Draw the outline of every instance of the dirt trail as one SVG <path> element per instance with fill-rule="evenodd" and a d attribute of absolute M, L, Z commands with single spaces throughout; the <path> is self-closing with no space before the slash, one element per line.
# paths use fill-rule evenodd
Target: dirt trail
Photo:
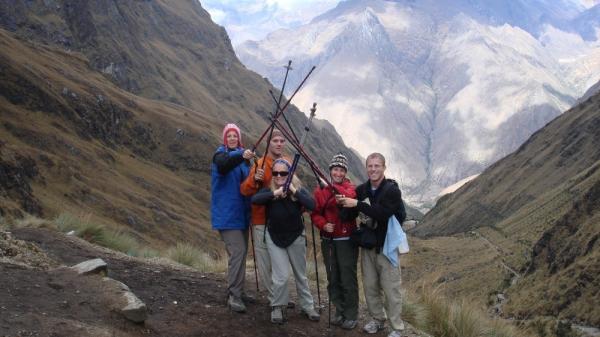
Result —
<path fill-rule="evenodd" d="M 249 305 L 248 314 L 231 313 L 225 305 L 225 292 L 226 284 L 222 275 L 205 274 L 183 267 L 133 258 L 92 245 L 80 239 L 45 229 L 20 229 L 13 232 L 14 238 L 35 243 L 47 256 L 61 264 L 70 266 L 86 260 L 99 257 L 106 261 L 109 267 L 108 276 L 127 284 L 136 295 L 148 306 L 149 316 L 144 324 L 134 324 L 123 318 L 120 314 L 109 309 L 97 287 L 98 277 L 72 277 L 55 269 L 43 270 L 0 262 L 0 283 L 8 286 L 0 288 L 0 336 L 259 336 L 364 336 L 359 328 L 349 331 L 338 329 L 328 332 L 326 308 L 320 322 L 314 323 L 301 316 L 297 309 L 288 313 L 289 322 L 282 326 L 269 323 L 270 308 L 265 296 L 258 296 L 258 303 Z M 413 337 L 424 336 L 409 329 L 405 336 Z M 249 279 L 247 289 L 254 289 Z M 367 321 L 362 313 L 360 323 Z M 386 336 L 385 331 L 374 336 Z"/>

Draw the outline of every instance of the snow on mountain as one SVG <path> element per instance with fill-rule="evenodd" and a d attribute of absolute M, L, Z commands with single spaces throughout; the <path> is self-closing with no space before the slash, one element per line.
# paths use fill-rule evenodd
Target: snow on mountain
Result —
<path fill-rule="evenodd" d="M 263 41 L 244 43 L 237 48 L 238 57 L 250 68 L 266 76 L 277 86 L 281 85 L 284 72 L 281 66 L 293 59 L 293 69 L 285 92 L 290 92 L 312 65 L 317 65 L 316 72 L 294 101 L 305 110 L 315 101 L 319 103 L 318 117 L 329 120 L 341 134 L 346 143 L 364 156 L 376 151 L 387 155 L 389 175 L 401 181 L 409 201 L 426 208 L 444 188 L 472 175 L 480 173 L 486 166 L 515 149 L 535 131 L 573 104 L 589 86 L 600 80 L 600 41 L 585 39 L 573 29 L 564 28 L 569 22 L 596 8 L 585 9 L 581 4 L 571 1 L 498 1 L 491 8 L 481 0 L 430 0 L 417 1 L 350 0 L 296 29 L 280 30 L 269 34 Z"/>

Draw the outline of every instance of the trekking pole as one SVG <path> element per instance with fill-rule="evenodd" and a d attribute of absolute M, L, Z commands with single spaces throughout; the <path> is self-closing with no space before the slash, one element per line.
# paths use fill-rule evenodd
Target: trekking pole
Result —
<path fill-rule="evenodd" d="M 301 88 L 317 66 L 313 66 L 306 76 L 304 78 L 300 84 L 296 89 L 292 95 L 287 101 L 284 106 L 279 108 L 274 115 L 269 126 L 263 133 L 256 143 L 254 144 L 253 148 L 253 152 L 257 147 L 266 135 L 276 124 L 278 118 L 285 110 L 295 96 Z"/>
<path fill-rule="evenodd" d="M 314 224 L 313 225 L 311 221 L 311 227 L 313 243 L 313 253 L 315 269 L 316 277 L 317 281 L 317 285 L 318 305 L 319 311 L 320 313 L 322 308 L 321 306 L 320 285 L 320 280 L 318 271 L 318 267 L 316 249 L 316 242 Z"/>
<path fill-rule="evenodd" d="M 259 293 L 260 292 L 258 279 L 258 275 L 256 261 L 255 250 L 255 246 L 253 236 L 253 231 L 252 224 L 250 224 L 250 234 L 252 249 L 253 257 L 253 261 L 255 278 L 257 293 Z"/>
<path fill-rule="evenodd" d="M 318 306 L 320 311 L 321 304 L 320 287 L 320 283 L 318 271 L 318 266 L 316 254 L 316 240 L 315 235 L 314 226 L 311 222 L 312 237 L 313 241 L 313 255 L 315 263 L 315 269 L 317 284 Z M 284 185 L 284 193 L 288 190 L 292 180 L 293 176 L 298 164 L 300 157 L 300 153 L 297 152 L 294 156 L 294 159 L 291 167 L 289 171 L 290 173 L 288 176 Z M 300 147 L 303 145 L 310 130 L 310 126 L 316 112 L 316 103 L 312 103 L 314 104 L 310 110 L 310 116 L 305 126 L 304 131 L 305 131 L 299 143 Z"/>
<path fill-rule="evenodd" d="M 273 115 L 272 113 L 272 117 L 274 114 L 274 118 L 278 116 L 277 114 L 278 114 L 281 102 L 285 88 L 289 72 L 292 68 L 291 66 L 292 60 L 288 60 L 288 65 L 283 67 L 287 70 L 286 71 L 281 90 L 280 89 L 279 99 L 276 100 L 275 111 Z M 265 151 L 265 156 L 268 152 L 268 151 L 274 128 L 274 125 L 271 125 L 270 128 L 269 136 L 267 138 L 267 143 Z M 265 161 L 264 159 L 261 165 L 261 169 L 264 169 Z M 271 90 L 268 91 L 273 95 Z"/>
<path fill-rule="evenodd" d="M 339 194 L 339 192 L 335 186 L 330 182 L 328 177 L 325 176 L 314 161 L 306 152 L 291 136 L 287 130 L 283 127 L 279 121 L 275 120 L 275 124 L 289 142 L 299 153 L 306 161 L 315 174 L 328 186 L 336 193 L 334 194 Z"/>
<path fill-rule="evenodd" d="M 288 191 L 290 185 L 294 174 L 301 156 L 298 151 L 294 156 L 294 158 L 290 170 L 283 189 L 284 193 Z M 304 131 L 305 131 L 299 143 L 299 146 L 302 147 L 310 130 L 310 125 L 315 115 L 316 109 L 316 103 L 312 103 L 314 104 L 310 110 L 310 116 L 305 126 Z"/>
<path fill-rule="evenodd" d="M 285 114 L 281 114 L 284 119 L 289 130 L 296 141 L 298 141 L 298 138 L 295 133 L 290 123 Z M 277 108 L 279 108 L 279 104 L 277 100 L 274 95 L 274 94 L 270 89 L 269 92 L 272 98 L 276 104 Z M 271 117 L 273 117 L 272 115 Z"/>
<path fill-rule="evenodd" d="M 327 266 L 329 273 L 329 274 L 331 278 L 332 269 L 331 264 L 332 266 L 333 250 L 333 240 L 331 239 L 328 243 L 328 257 L 329 255 L 328 262 L 328 266 Z M 330 335 L 331 333 L 331 294 L 328 294 L 328 328 Z"/>

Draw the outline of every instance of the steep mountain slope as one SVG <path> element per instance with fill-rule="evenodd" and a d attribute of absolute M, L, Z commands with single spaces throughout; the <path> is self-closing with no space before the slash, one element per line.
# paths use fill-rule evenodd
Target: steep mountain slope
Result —
<path fill-rule="evenodd" d="M 468 233 L 480 237 L 501 253 L 501 261 L 507 271 L 504 284 L 495 290 L 507 291 L 509 299 L 505 309 L 507 314 L 520 318 L 543 315 L 574 319 L 598 326 L 600 322 L 597 301 L 597 292 L 600 287 L 600 207 L 600 95 L 596 94 L 554 120 L 536 133 L 516 151 L 485 170 L 482 174 L 453 193 L 442 197 L 412 234 L 422 237 L 427 237 Z"/>
<path fill-rule="evenodd" d="M 244 68 L 236 58 L 223 29 L 212 23 L 197 1 L 137 1 L 133 2 L 95 1 L 39 1 L 24 2 L 0 1 L 0 140 L 1 167 L 0 174 L 0 216 L 19 217 L 23 211 L 47 217 L 66 211 L 77 214 L 89 214 L 92 219 L 131 232 L 141 240 L 160 246 L 182 241 L 204 242 L 207 250 L 216 251 L 219 246 L 214 232 L 209 230 L 209 172 L 213 151 L 220 142 L 222 125 L 227 122 L 236 122 L 242 129 L 245 145 L 252 145 L 267 126 L 267 116 L 274 108 L 268 90 L 273 89 L 267 81 Z M 348 156 L 355 179 L 363 179 L 363 161 L 348 149 L 329 123 L 316 123 L 307 140 L 306 148 L 324 168 L 333 154 L 343 150 Z M 302 128 L 308 119 L 297 109 L 291 106 L 286 114 L 296 130 Z M 310 184 L 314 179 L 303 166 L 302 178 Z"/>
<path fill-rule="evenodd" d="M 587 41 L 575 32 L 574 21 L 585 10 L 569 1 L 376 1 L 353 0 L 341 2 L 337 7 L 296 29 L 275 31 L 262 41 L 242 44 L 236 50 L 244 64 L 279 84 L 281 80 L 280 67 L 289 58 L 296 60 L 296 67 L 302 69 L 312 64 L 319 64 L 315 79 L 299 95 L 298 102 L 306 102 L 315 97 L 328 109 L 324 113 L 350 145 L 364 155 L 376 149 L 387 154 L 392 165 L 389 172 L 401 180 L 412 202 L 427 208 L 443 188 L 481 171 L 498 159 L 513 151 L 536 130 L 567 109 L 597 80 L 600 72 L 600 45 L 597 41 Z"/>

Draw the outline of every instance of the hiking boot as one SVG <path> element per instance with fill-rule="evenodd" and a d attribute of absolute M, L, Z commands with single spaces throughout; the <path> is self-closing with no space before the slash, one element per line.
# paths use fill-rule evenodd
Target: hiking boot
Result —
<path fill-rule="evenodd" d="M 357 325 L 357 320 L 343 320 L 345 321 L 341 324 L 341 328 L 346 330 L 350 330 L 354 329 Z"/>
<path fill-rule="evenodd" d="M 271 316 L 271 322 L 275 324 L 283 324 L 284 322 L 284 317 L 283 310 L 281 306 L 274 306 L 272 307 Z"/>
<path fill-rule="evenodd" d="M 344 321 L 344 317 L 341 315 L 336 314 L 332 319 L 330 323 L 332 324 L 330 325 L 338 326 L 342 325 Z"/>
<path fill-rule="evenodd" d="M 246 307 L 242 300 L 239 298 L 234 297 L 233 295 L 229 295 L 228 299 L 227 304 L 230 309 L 235 312 L 242 313 L 246 312 Z"/>
<path fill-rule="evenodd" d="M 374 319 L 369 322 L 363 327 L 363 331 L 369 334 L 374 334 L 378 332 L 379 331 L 384 329 L 384 321 L 380 321 L 376 319 Z"/>
<path fill-rule="evenodd" d="M 244 293 L 243 292 L 241 298 L 244 303 L 249 304 L 255 304 L 257 301 L 255 297 L 251 295 Z"/>
<path fill-rule="evenodd" d="M 302 312 L 309 320 L 314 321 L 319 321 L 320 319 L 320 314 L 316 312 L 314 308 L 311 308 L 307 309 L 302 309 Z"/>

